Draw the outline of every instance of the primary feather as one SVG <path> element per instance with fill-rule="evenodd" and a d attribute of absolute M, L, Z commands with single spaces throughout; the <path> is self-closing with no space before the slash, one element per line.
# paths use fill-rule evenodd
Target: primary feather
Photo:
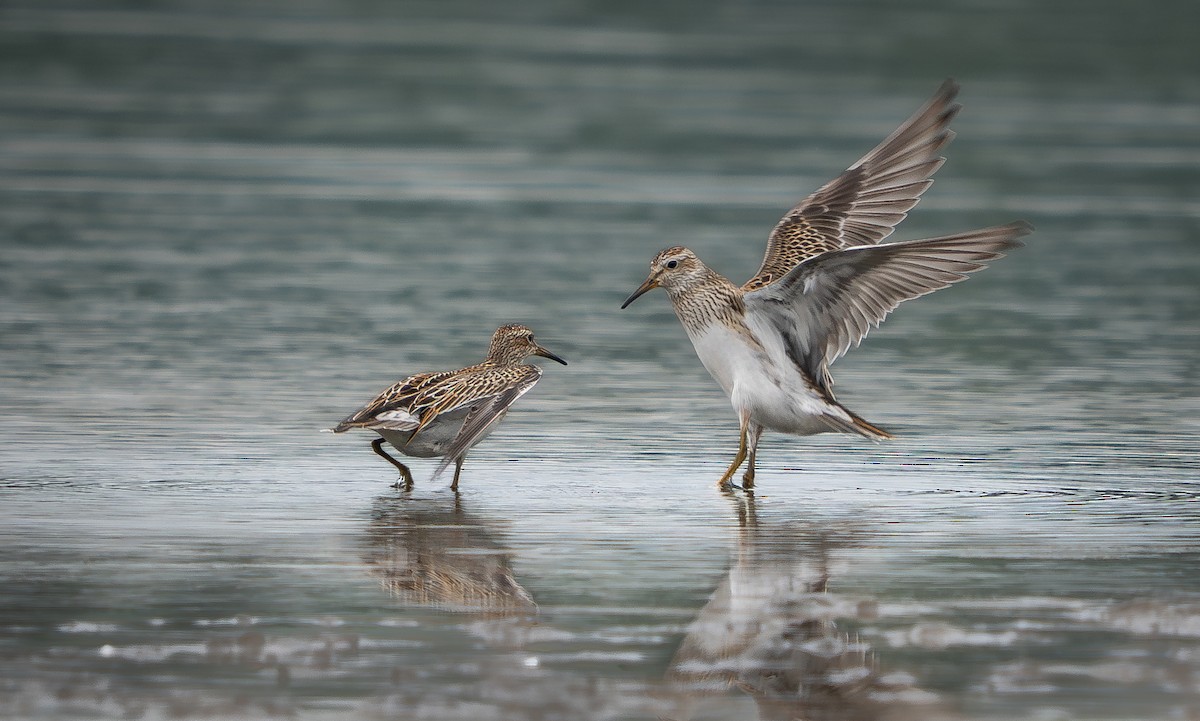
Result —
<path fill-rule="evenodd" d="M 938 154 L 955 137 L 948 125 L 962 107 L 953 102 L 960 87 L 952 80 L 947 80 L 929 101 L 886 139 L 840 175 L 801 201 L 782 218 L 771 232 L 763 262 L 755 275 L 742 286 L 746 290 L 756 290 L 777 281 L 798 264 L 818 254 L 854 246 L 876 244 L 886 238 L 932 184 L 931 177 L 946 160 Z"/>

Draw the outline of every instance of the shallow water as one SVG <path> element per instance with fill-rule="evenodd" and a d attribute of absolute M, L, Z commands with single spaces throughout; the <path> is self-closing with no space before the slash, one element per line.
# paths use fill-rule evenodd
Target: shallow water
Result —
<path fill-rule="evenodd" d="M 632 5 L 312 2 L 10 3 L 0 10 L 0 710 L 5 718 L 776 719 L 1200 719 L 1200 460 L 1196 457 L 1200 334 L 1200 99 L 1191 4 L 1168 3 L 1134 19 L 1095 4 L 1082 14 L 1030 4 Z M 756 497 L 714 489 L 736 442 L 736 420 L 659 293 L 619 311 L 657 249 L 683 241 L 732 279 L 748 278 L 781 211 L 861 155 L 920 104 L 948 74 L 962 81 L 964 110 L 938 182 L 894 237 L 910 238 L 1026 218 L 1038 227 L 1027 246 L 967 283 L 906 305 L 835 368 L 840 400 L 899 438 L 878 446 L 849 437 L 765 437 Z M 496 324 L 523 321 L 571 366 L 548 364 L 542 381 L 467 462 L 460 496 L 427 479 L 435 463 L 416 460 L 417 489 L 402 494 L 363 436 L 318 434 L 402 374 L 475 362 Z"/>

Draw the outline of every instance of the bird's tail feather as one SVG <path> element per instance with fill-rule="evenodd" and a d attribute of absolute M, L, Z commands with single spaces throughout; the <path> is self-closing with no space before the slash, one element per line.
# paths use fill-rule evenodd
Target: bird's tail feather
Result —
<path fill-rule="evenodd" d="M 833 428 L 840 432 L 859 435 L 875 441 L 888 440 L 895 438 L 892 434 L 872 424 L 843 406 L 838 405 L 840 409 L 845 412 L 849 420 L 844 419 L 831 415 L 824 416 L 824 420 Z"/>

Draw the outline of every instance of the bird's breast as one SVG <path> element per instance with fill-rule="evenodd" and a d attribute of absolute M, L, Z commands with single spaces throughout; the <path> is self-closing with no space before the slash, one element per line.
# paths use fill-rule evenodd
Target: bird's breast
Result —
<path fill-rule="evenodd" d="M 693 344 L 702 363 L 726 393 L 736 410 L 749 413 L 754 421 L 768 428 L 785 432 L 813 433 L 828 429 L 823 425 L 816 429 L 808 428 L 814 417 L 827 411 L 828 403 L 816 393 L 788 356 L 781 336 L 773 328 L 752 321 L 743 328 L 732 328 L 724 324 L 715 324 L 692 336 Z"/>
<path fill-rule="evenodd" d="M 763 347 L 747 328 L 735 328 L 723 323 L 714 323 L 695 333 L 689 334 L 699 359 L 711 375 L 732 399 L 737 391 L 746 389 L 749 384 L 770 383 L 774 372 L 767 362 Z"/>

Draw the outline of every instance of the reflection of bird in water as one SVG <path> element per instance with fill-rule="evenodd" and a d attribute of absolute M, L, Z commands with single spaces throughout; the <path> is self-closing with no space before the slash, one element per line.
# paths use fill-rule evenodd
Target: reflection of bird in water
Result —
<path fill-rule="evenodd" d="M 456 493 L 453 498 L 428 499 L 381 497 L 373 505 L 367 535 L 366 562 L 390 594 L 406 604 L 507 615 L 536 612 L 537 607 L 531 596 L 514 578 L 510 564 L 511 554 L 488 523 L 463 511 L 460 499 Z"/>
<path fill-rule="evenodd" d="M 513 576 L 512 555 L 501 533 L 484 518 L 465 511 L 459 499 L 440 494 L 434 498 L 382 496 L 372 504 L 364 557 L 371 572 L 400 603 L 463 613 L 430 633 L 444 634 L 435 645 L 439 653 L 416 651 L 402 659 L 392 673 L 393 687 L 381 706 L 365 705 L 369 717 L 413 719 L 580 719 L 627 718 L 631 702 L 625 695 L 629 684 L 541 662 L 541 651 L 530 646 L 543 645 L 568 653 L 586 650 L 590 638 L 543 622 L 532 596 Z M 409 617 L 422 618 L 439 615 L 416 612 Z M 447 641 L 448 637 L 461 638 L 463 646 Z"/>
<path fill-rule="evenodd" d="M 760 527 L 753 496 L 735 500 L 740 525 L 734 566 L 691 624 L 668 669 L 667 680 L 679 705 L 673 720 L 727 717 L 707 715 L 734 687 L 754 698 L 761 720 L 852 721 L 943 718 L 932 694 L 915 688 L 908 674 L 882 672 L 867 645 L 839 631 L 833 619 L 858 614 L 858 605 L 828 593 L 832 552 L 855 542 L 852 529 L 774 525 Z"/>

